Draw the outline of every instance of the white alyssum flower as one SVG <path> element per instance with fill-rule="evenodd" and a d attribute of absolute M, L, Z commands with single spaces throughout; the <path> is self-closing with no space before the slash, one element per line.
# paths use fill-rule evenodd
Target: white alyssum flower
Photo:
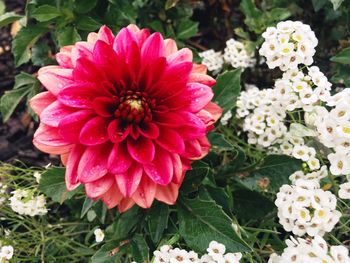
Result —
<path fill-rule="evenodd" d="M 211 71 L 215 74 L 219 72 L 222 68 L 224 63 L 223 57 L 221 53 L 222 52 L 216 52 L 212 49 L 211 49 L 199 53 L 199 55 L 202 59 L 202 64 L 203 64 L 207 67 L 209 71 Z"/>
<path fill-rule="evenodd" d="M 94 230 L 95 240 L 98 244 L 99 243 L 103 241 L 105 236 L 104 232 L 99 228 L 97 228 Z"/>
<path fill-rule="evenodd" d="M 182 262 L 187 263 L 239 263 L 242 257 L 242 253 L 226 253 L 225 255 L 226 248 L 224 245 L 219 243 L 215 241 L 211 241 L 207 249 L 208 253 L 203 255 L 200 258 L 197 253 L 193 251 L 187 251 L 184 249 L 174 248 L 168 245 L 163 245 L 160 249 L 153 252 L 154 258 L 154 263 L 178 263 Z"/>
<path fill-rule="evenodd" d="M 46 207 L 46 201 L 44 195 L 41 195 L 35 196 L 32 190 L 18 189 L 10 193 L 13 195 L 9 198 L 10 204 L 11 209 L 15 212 L 21 215 L 25 215 L 34 216 L 38 215 L 41 216 L 47 214 L 48 211 Z"/>
<path fill-rule="evenodd" d="M 350 199 L 350 182 L 346 182 L 348 183 L 344 183 L 340 185 L 340 188 L 338 194 L 341 199 Z"/>
<path fill-rule="evenodd" d="M 262 35 L 265 40 L 258 53 L 266 58 L 267 65 L 272 69 L 278 67 L 283 71 L 290 69 L 296 69 L 299 64 L 310 65 L 313 63 L 313 58 L 318 41 L 314 33 L 309 26 L 299 21 L 287 21 L 279 22 L 276 27 L 268 27 Z"/>
<path fill-rule="evenodd" d="M 307 234 L 311 236 L 320 235 L 324 235 L 325 232 L 330 232 L 341 217 L 341 213 L 336 210 L 336 196 L 330 192 L 322 190 L 317 180 L 307 180 L 299 179 L 295 181 L 295 185 L 284 185 L 281 187 L 276 199 L 275 204 L 278 208 L 278 215 L 280 223 L 286 231 L 290 231 L 294 234 L 300 236 Z"/>
<path fill-rule="evenodd" d="M 14 252 L 14 248 L 10 245 L 6 246 L 2 246 L 0 252 L 0 262 L 4 262 L 1 260 L 10 260 L 13 256 Z"/>
<path fill-rule="evenodd" d="M 300 238 L 295 239 L 292 237 L 286 241 L 287 247 L 283 251 L 281 255 L 274 253 L 270 256 L 268 263 L 333 263 L 343 263 L 350 262 L 349 252 L 347 248 L 343 246 L 329 246 L 324 239 L 320 236 L 315 236 L 313 239 L 309 238 L 304 239 Z"/>
<path fill-rule="evenodd" d="M 221 124 L 225 126 L 226 125 L 227 125 L 229 121 L 232 117 L 232 113 L 231 111 L 227 111 L 221 118 L 220 120 Z"/>
<path fill-rule="evenodd" d="M 326 165 L 324 165 L 318 170 L 316 170 L 311 172 L 297 171 L 290 175 L 289 178 L 293 184 L 299 179 L 308 180 L 314 180 L 318 181 L 322 179 L 323 178 L 327 177 L 328 173 L 328 169 Z"/>
<path fill-rule="evenodd" d="M 7 185 L 0 182 L 0 206 L 6 201 Z"/>
<path fill-rule="evenodd" d="M 254 54 L 253 53 L 249 53 L 243 43 L 233 39 L 231 39 L 226 42 L 226 47 L 224 50 L 224 58 L 226 62 L 230 64 L 233 68 L 244 68 L 251 67 L 255 65 L 256 61 L 254 58 Z"/>

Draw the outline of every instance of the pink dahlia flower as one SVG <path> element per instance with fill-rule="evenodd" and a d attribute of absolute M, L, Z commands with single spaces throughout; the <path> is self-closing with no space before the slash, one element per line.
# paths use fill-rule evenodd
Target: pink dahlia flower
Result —
<path fill-rule="evenodd" d="M 31 101 L 31 107 L 40 117 L 41 124 L 35 134 L 33 141 L 36 147 L 45 152 L 52 154 L 59 154 L 66 169 L 65 181 L 69 191 L 81 184 L 85 186 L 87 196 L 95 200 L 101 199 L 109 208 L 117 206 L 122 212 L 136 204 L 144 208 L 150 207 L 154 199 L 173 205 L 186 172 L 191 168 L 191 161 L 199 159 L 208 153 L 210 145 L 206 137 L 223 110 L 211 101 L 213 94 L 211 87 L 216 81 L 206 74 L 205 66 L 192 64 L 192 52 L 186 48 L 178 50 L 175 41 L 171 39 L 164 39 L 160 33 L 151 33 L 146 29 L 140 30 L 136 25 L 129 25 L 114 36 L 110 29 L 104 25 L 97 33 L 90 33 L 86 42 L 78 42 L 74 45 L 63 47 L 56 56 L 59 66 L 49 66 L 41 68 L 38 73 L 38 78 L 47 90 L 35 96 Z"/>

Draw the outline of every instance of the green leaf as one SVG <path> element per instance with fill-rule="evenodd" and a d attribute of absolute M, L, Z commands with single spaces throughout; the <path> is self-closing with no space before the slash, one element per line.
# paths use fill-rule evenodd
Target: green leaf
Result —
<path fill-rule="evenodd" d="M 91 208 L 94 204 L 95 203 L 94 200 L 90 199 L 91 198 L 86 197 L 84 201 L 83 206 L 81 212 L 80 218 L 83 218 L 86 214 Z"/>
<path fill-rule="evenodd" d="M 202 161 L 197 161 L 193 163 L 192 168 L 191 170 L 187 172 L 183 183 L 181 187 L 181 191 L 185 193 L 189 193 L 197 190 L 198 188 L 201 184 L 205 177 L 206 177 L 211 173 L 212 173 L 208 164 Z"/>
<path fill-rule="evenodd" d="M 153 204 L 151 208 L 149 210 L 147 219 L 148 227 L 152 241 L 156 244 L 157 244 L 162 237 L 162 235 L 164 231 L 167 227 L 169 214 L 169 207 L 166 205 L 158 202 L 154 204 Z"/>
<path fill-rule="evenodd" d="M 136 262 L 143 263 L 147 263 L 149 259 L 149 249 L 147 244 L 144 238 L 141 234 L 136 234 L 133 238 L 131 244 L 131 250 L 133 258 Z"/>
<path fill-rule="evenodd" d="M 31 48 L 42 35 L 47 32 L 48 28 L 37 25 L 35 26 L 22 27 L 18 33 L 16 35 L 12 43 L 12 52 L 14 55 L 15 59 L 15 63 L 17 67 L 29 61 L 31 57 Z"/>
<path fill-rule="evenodd" d="M 322 9 L 322 7 L 329 1 L 327 0 L 312 0 L 312 3 L 315 11 L 317 12 Z"/>
<path fill-rule="evenodd" d="M 176 6 L 179 1 L 180 0 L 167 0 L 165 4 L 165 10 L 171 9 L 172 8 Z"/>
<path fill-rule="evenodd" d="M 89 12 L 90 11 L 96 6 L 97 2 L 97 0 L 89 0 L 88 4 L 86 0 L 75 0 L 74 3 L 74 10 L 78 13 L 84 14 Z"/>
<path fill-rule="evenodd" d="M 60 47 L 73 44 L 81 40 L 81 38 L 75 27 L 71 26 L 66 26 L 66 27 L 56 30 L 56 36 L 58 43 Z"/>
<path fill-rule="evenodd" d="M 4 2 L 1 0 L 0 1 L 0 15 L 3 15 L 5 12 L 6 7 Z"/>
<path fill-rule="evenodd" d="M 37 43 L 33 46 L 32 51 L 32 61 L 34 65 L 39 66 L 43 66 L 51 64 L 55 64 L 55 60 L 52 58 L 51 51 L 50 47 L 47 44 L 43 43 Z"/>
<path fill-rule="evenodd" d="M 330 1 L 333 5 L 333 9 L 336 10 L 338 9 L 343 2 L 345 0 L 330 0 Z"/>
<path fill-rule="evenodd" d="M 272 192 L 274 193 L 278 191 L 280 187 L 284 184 L 289 184 L 289 176 L 293 173 L 301 169 L 302 162 L 300 160 L 284 155 L 268 155 L 265 159 L 263 164 L 256 170 L 252 172 L 250 176 L 246 178 L 241 181 L 245 186 L 252 190 L 262 190 Z"/>
<path fill-rule="evenodd" d="M 213 87 L 214 95 L 214 101 L 217 102 L 223 109 L 225 113 L 231 109 L 236 106 L 236 101 L 241 89 L 240 82 L 241 73 L 242 73 L 241 69 L 236 69 L 231 71 L 227 71 L 223 73 L 218 76 L 216 85 Z"/>
<path fill-rule="evenodd" d="M 10 12 L 0 15 L 0 28 L 7 25 L 12 23 L 22 18 L 24 16 L 18 15 L 17 14 L 13 12 Z"/>
<path fill-rule="evenodd" d="M 34 85 L 32 84 L 38 83 L 37 77 L 36 79 L 33 75 L 23 72 L 21 72 L 21 73 L 15 76 L 15 83 L 13 89 L 17 89 L 21 87 L 29 85 Z"/>
<path fill-rule="evenodd" d="M 350 47 L 349 47 L 342 50 L 337 54 L 330 59 L 332 62 L 336 62 L 344 64 L 350 64 Z"/>
<path fill-rule="evenodd" d="M 246 189 L 240 189 L 233 192 L 233 211 L 237 217 L 237 218 L 245 220 L 256 220 L 262 218 L 273 211 L 274 211 L 275 207 L 274 203 L 260 193 Z"/>
<path fill-rule="evenodd" d="M 66 200 L 71 199 L 79 190 L 80 192 L 81 187 L 79 187 L 74 190 L 69 192 L 66 190 L 65 177 L 65 168 L 57 167 L 52 167 L 43 172 L 41 178 L 39 185 L 39 190 L 52 199 L 53 201 L 58 202 L 61 204 Z"/>
<path fill-rule="evenodd" d="M 176 35 L 178 39 L 187 39 L 193 36 L 197 33 L 198 29 L 198 22 L 196 22 L 189 20 L 182 20 L 179 24 L 176 29 L 177 34 Z"/>
<path fill-rule="evenodd" d="M 79 16 L 79 17 L 76 24 L 77 29 L 81 30 L 90 31 L 94 31 L 100 27 L 101 25 L 101 23 L 100 23 L 91 17 L 89 16 Z"/>
<path fill-rule="evenodd" d="M 10 117 L 21 100 L 29 93 L 29 89 L 26 87 L 22 87 L 22 88 L 6 91 L 0 100 L 0 108 L 3 121 L 4 122 L 6 122 Z"/>
<path fill-rule="evenodd" d="M 32 12 L 31 16 L 40 22 L 45 22 L 53 19 L 62 15 L 60 11 L 55 7 L 51 5 L 42 5 L 40 6 Z"/>
<path fill-rule="evenodd" d="M 113 241 L 109 242 L 108 242 L 101 247 L 91 258 L 91 263 L 109 263 L 122 262 L 120 261 L 116 261 L 124 254 L 127 247 L 127 244 L 119 246 L 118 242 Z"/>
<path fill-rule="evenodd" d="M 228 141 L 225 139 L 224 135 L 216 132 L 212 132 L 208 134 L 208 138 L 213 149 L 224 150 L 232 150 L 234 146 Z"/>
<path fill-rule="evenodd" d="M 204 252 L 212 240 L 214 240 L 225 245 L 228 252 L 238 252 L 249 251 L 250 247 L 238 236 L 231 226 L 232 222 L 231 218 L 225 213 L 220 206 L 215 203 L 215 201 L 209 198 L 203 199 L 198 197 L 194 199 L 180 199 L 178 205 L 179 230 L 184 239 L 189 247 L 197 252 Z"/>

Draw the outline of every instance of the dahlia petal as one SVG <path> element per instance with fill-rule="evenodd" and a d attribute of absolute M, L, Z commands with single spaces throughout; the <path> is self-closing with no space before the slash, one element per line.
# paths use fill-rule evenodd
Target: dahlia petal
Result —
<path fill-rule="evenodd" d="M 108 171 L 107 167 L 107 163 L 108 157 L 110 153 L 110 146 L 105 144 L 103 145 L 93 146 L 87 147 L 82 156 L 81 157 L 78 167 L 78 177 L 80 182 L 85 183 L 89 183 L 97 180 L 101 178 L 106 175 Z"/>
<path fill-rule="evenodd" d="M 188 109 L 192 112 L 197 112 L 199 111 L 210 102 L 214 95 L 211 88 L 205 85 L 198 83 L 188 83 L 186 93 L 185 100 L 188 104 Z"/>
<path fill-rule="evenodd" d="M 80 141 L 80 143 L 87 145 L 96 145 L 101 144 L 109 140 L 107 129 L 109 123 L 108 119 L 97 116 L 90 120 L 85 124 L 81 130 L 79 137 Z"/>
<path fill-rule="evenodd" d="M 191 50 L 187 48 L 183 48 L 179 50 L 172 54 L 167 57 L 167 62 L 170 64 L 174 64 L 184 62 L 189 62 L 192 64 L 193 55 Z"/>
<path fill-rule="evenodd" d="M 118 210 L 121 214 L 122 213 L 128 210 L 133 206 L 134 206 L 135 203 L 133 199 L 131 198 L 123 198 L 120 202 L 118 206 Z"/>
<path fill-rule="evenodd" d="M 106 204 L 106 206 L 110 209 L 118 205 L 119 203 L 120 205 L 123 198 L 123 197 L 117 185 L 115 183 L 108 191 L 101 196 L 102 201 Z"/>
<path fill-rule="evenodd" d="M 68 160 L 69 154 L 70 153 L 65 153 L 60 155 L 60 159 L 63 165 L 66 166 Z"/>
<path fill-rule="evenodd" d="M 57 95 L 59 92 L 61 90 L 67 85 L 72 83 L 72 74 L 73 70 L 71 69 L 62 68 L 58 66 L 47 66 L 40 69 L 39 68 L 38 74 L 38 78 L 42 85 L 54 95 Z"/>
<path fill-rule="evenodd" d="M 171 156 L 172 160 L 174 169 L 174 175 L 172 181 L 173 182 L 177 184 L 181 184 L 184 176 L 184 174 L 187 169 L 187 168 L 184 164 L 183 166 L 181 158 L 178 154 L 174 154 Z"/>
<path fill-rule="evenodd" d="M 183 155 L 183 156 L 192 160 L 199 159 L 202 155 L 202 149 L 200 143 L 195 139 L 196 140 L 185 141 L 185 151 Z"/>
<path fill-rule="evenodd" d="M 175 82 L 180 80 L 185 81 L 187 81 L 192 68 L 193 63 L 186 61 L 175 64 L 170 64 L 166 69 L 162 77 L 163 82 L 164 81 Z"/>
<path fill-rule="evenodd" d="M 43 110 L 56 100 L 56 97 L 49 91 L 44 91 L 46 92 L 42 92 L 36 95 L 32 98 L 30 100 L 30 105 L 33 111 L 38 115 L 40 115 Z"/>
<path fill-rule="evenodd" d="M 200 83 L 204 85 L 206 85 L 210 87 L 214 86 L 216 84 L 216 80 L 210 76 L 205 74 L 197 73 L 191 73 L 188 81 L 191 82 L 196 83 L 194 82 Z"/>
<path fill-rule="evenodd" d="M 70 46 L 65 46 L 61 48 L 60 47 L 60 52 L 56 54 L 55 59 L 56 57 L 56 60 L 61 67 L 67 68 L 71 68 L 73 67 L 71 55 L 72 49 L 75 46 L 71 45 L 68 45 Z"/>
<path fill-rule="evenodd" d="M 127 28 L 122 28 L 114 39 L 113 48 L 119 54 L 122 54 L 126 59 L 128 51 L 133 44 L 133 43 L 137 43 L 137 40 L 135 36 L 132 32 L 132 31 Z"/>
<path fill-rule="evenodd" d="M 150 35 L 150 33 L 148 29 L 142 29 L 140 30 L 136 25 L 132 24 L 128 26 L 127 27 L 128 31 L 129 30 L 135 35 L 138 42 L 138 46 L 141 47 L 146 40 Z"/>
<path fill-rule="evenodd" d="M 207 73 L 207 67 L 203 64 L 197 64 L 193 63 L 193 66 L 192 73 L 196 73 L 205 74 Z"/>
<path fill-rule="evenodd" d="M 43 110 L 41 114 L 40 113 L 40 118 L 41 122 L 47 125 L 54 127 L 58 127 L 60 121 L 65 117 L 73 113 L 75 110 L 71 108 L 67 107 L 56 100 Z"/>
<path fill-rule="evenodd" d="M 145 123 L 140 126 L 137 127 L 139 132 L 144 136 L 151 139 L 155 139 L 158 138 L 159 134 L 159 130 L 158 126 L 155 123 L 151 122 L 147 122 L 149 123 Z"/>
<path fill-rule="evenodd" d="M 46 125 L 42 123 L 41 123 L 38 128 L 34 135 L 33 139 L 33 143 L 35 147 L 44 152 L 51 154 L 63 154 L 69 152 L 73 145 L 67 142 L 58 134 L 57 129 Z"/>
<path fill-rule="evenodd" d="M 212 102 L 210 102 L 204 107 L 203 111 L 204 110 L 210 113 L 214 121 L 206 125 L 211 125 L 215 122 L 221 117 L 223 110 L 221 107 L 216 104 Z"/>
<path fill-rule="evenodd" d="M 169 127 L 178 127 L 184 124 L 184 122 L 185 122 L 180 113 L 172 112 L 167 112 L 163 114 L 159 113 L 155 116 L 155 122 L 158 124 Z"/>
<path fill-rule="evenodd" d="M 130 138 L 127 140 L 127 145 L 129 153 L 134 160 L 141 163 L 149 163 L 154 159 L 155 153 L 155 147 L 152 141 L 152 140 L 149 139 L 142 136 L 141 136 L 136 140 L 134 140 Z"/>
<path fill-rule="evenodd" d="M 143 208 L 147 208 L 151 207 L 152 203 L 153 203 L 157 188 L 157 185 L 151 180 L 146 176 L 142 176 L 142 179 L 137 189 L 132 196 L 133 201 L 134 200 L 136 204 Z"/>
<path fill-rule="evenodd" d="M 206 126 L 204 122 L 197 116 L 194 114 L 189 112 L 183 111 L 182 113 L 181 111 L 181 116 L 184 120 L 183 125 L 180 129 L 176 129 L 184 139 L 191 139 L 200 138 L 206 135 Z"/>
<path fill-rule="evenodd" d="M 100 29 L 98 33 L 98 39 L 103 41 L 110 45 L 112 45 L 114 40 L 114 36 L 111 30 L 111 29 L 104 25 L 100 28 Z"/>
<path fill-rule="evenodd" d="M 129 197 L 134 194 L 140 183 L 142 176 L 143 171 L 141 166 L 137 164 L 135 164 L 130 167 L 127 172 L 121 174 L 117 174 L 115 175 L 115 179 L 121 192 L 125 197 Z"/>
<path fill-rule="evenodd" d="M 71 55 L 73 67 L 76 67 L 78 59 L 83 58 L 87 59 L 91 61 L 93 59 L 92 55 L 92 51 L 94 46 L 92 43 L 86 42 L 77 42 L 72 49 Z"/>
<path fill-rule="evenodd" d="M 113 148 L 109 156 L 108 161 L 108 169 L 110 173 L 115 174 L 119 174 L 124 173 L 128 170 L 131 165 L 133 161 L 127 150 L 127 148 L 125 144 L 121 144 L 120 146 L 116 145 Z"/>
<path fill-rule="evenodd" d="M 92 32 L 88 34 L 87 38 L 87 42 L 92 44 L 94 45 L 98 39 L 98 34 L 96 32 Z"/>
<path fill-rule="evenodd" d="M 76 83 L 71 85 L 70 85 L 65 88 L 59 92 L 58 97 L 59 101 L 67 106 L 75 108 L 84 108 L 89 109 L 93 107 L 93 100 L 98 96 L 104 95 L 107 96 L 110 94 L 93 83 Z"/>
<path fill-rule="evenodd" d="M 115 110 L 116 106 L 116 99 L 115 99 L 108 97 L 98 97 L 94 99 L 93 103 L 93 107 L 96 113 L 101 116 L 104 117 L 111 117 L 113 114 Z"/>
<path fill-rule="evenodd" d="M 81 110 L 76 112 L 75 112 L 63 118 L 59 123 L 58 127 L 58 131 L 62 138 L 68 142 L 75 143 L 79 143 L 79 136 L 82 128 L 88 121 L 89 120 L 95 116 L 94 112 L 90 110 Z"/>
<path fill-rule="evenodd" d="M 76 187 L 80 185 L 80 184 L 78 176 L 78 169 L 79 161 L 86 148 L 83 146 L 79 145 L 75 145 L 69 154 L 69 157 L 66 166 L 65 178 L 66 186 L 68 191 L 74 190 Z"/>
<path fill-rule="evenodd" d="M 82 57 L 77 60 L 76 65 L 76 66 L 73 70 L 73 76 L 76 81 L 99 83 L 103 82 L 106 78 L 105 74 L 99 67 L 98 69 L 98 65 L 88 59 L 84 57 Z"/>
<path fill-rule="evenodd" d="M 108 135 L 110 140 L 114 143 L 118 143 L 124 140 L 129 134 L 131 129 L 130 130 L 130 126 L 126 127 L 124 127 L 120 121 L 116 119 L 109 123 L 108 128 Z"/>
<path fill-rule="evenodd" d="M 164 40 L 165 52 L 165 56 L 168 56 L 174 53 L 178 50 L 177 45 L 175 40 L 171 39 L 166 39 Z"/>
<path fill-rule="evenodd" d="M 179 133 L 172 129 L 164 128 L 166 127 L 161 127 L 160 130 L 159 136 L 156 141 L 158 145 L 162 147 L 166 150 L 173 153 L 177 153 L 181 154 L 184 151 L 185 147 L 184 141 L 180 135 L 179 134 Z"/>
<path fill-rule="evenodd" d="M 142 46 L 141 51 L 141 57 L 143 62 L 145 63 L 149 63 L 154 60 L 160 57 L 164 57 L 165 56 L 164 47 L 164 41 L 162 36 L 158 31 L 150 36 L 149 36 Z"/>
<path fill-rule="evenodd" d="M 158 185 L 155 197 L 157 200 L 165 203 L 169 205 L 171 205 L 175 204 L 176 201 L 178 196 L 179 190 L 180 185 L 178 185 L 174 183 L 170 183 L 169 185 L 164 186 Z"/>
<path fill-rule="evenodd" d="M 88 197 L 93 199 L 98 197 L 106 193 L 112 186 L 115 182 L 114 176 L 108 174 L 99 179 L 90 183 L 86 183 L 85 186 L 85 190 Z"/>
<path fill-rule="evenodd" d="M 148 164 L 144 164 L 144 170 L 147 175 L 156 183 L 162 185 L 167 185 L 172 179 L 174 170 L 173 169 L 173 163 L 170 154 L 166 151 L 159 147 L 157 147 L 156 152 L 156 153 L 152 162 Z"/>

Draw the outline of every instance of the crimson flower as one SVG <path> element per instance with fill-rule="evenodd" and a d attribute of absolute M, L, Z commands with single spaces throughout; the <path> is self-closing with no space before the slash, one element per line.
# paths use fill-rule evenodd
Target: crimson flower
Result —
<path fill-rule="evenodd" d="M 150 207 L 154 199 L 170 204 L 174 204 L 186 171 L 191 168 L 191 161 L 199 159 L 206 155 L 211 147 L 205 135 L 213 128 L 213 123 L 220 117 L 222 109 L 211 101 L 213 94 L 211 87 L 215 84 L 215 80 L 206 74 L 205 66 L 192 63 L 192 52 L 186 48 L 178 50 L 175 41 L 171 39 L 165 39 L 157 32 L 152 34 L 146 29 L 140 30 L 136 25 L 129 25 L 114 36 L 110 29 L 104 25 L 97 33 L 90 33 L 86 42 L 78 42 L 74 45 L 63 47 L 56 56 L 59 65 L 42 67 L 38 73 L 38 78 L 47 91 L 38 94 L 31 101 L 31 107 L 40 117 L 40 125 L 34 136 L 33 143 L 39 149 L 47 153 L 61 155 L 61 159 L 66 168 L 65 179 L 68 191 L 83 183 L 87 196 L 95 200 L 101 199 L 109 208 L 117 206 L 121 213 L 136 204 L 144 208 Z"/>

